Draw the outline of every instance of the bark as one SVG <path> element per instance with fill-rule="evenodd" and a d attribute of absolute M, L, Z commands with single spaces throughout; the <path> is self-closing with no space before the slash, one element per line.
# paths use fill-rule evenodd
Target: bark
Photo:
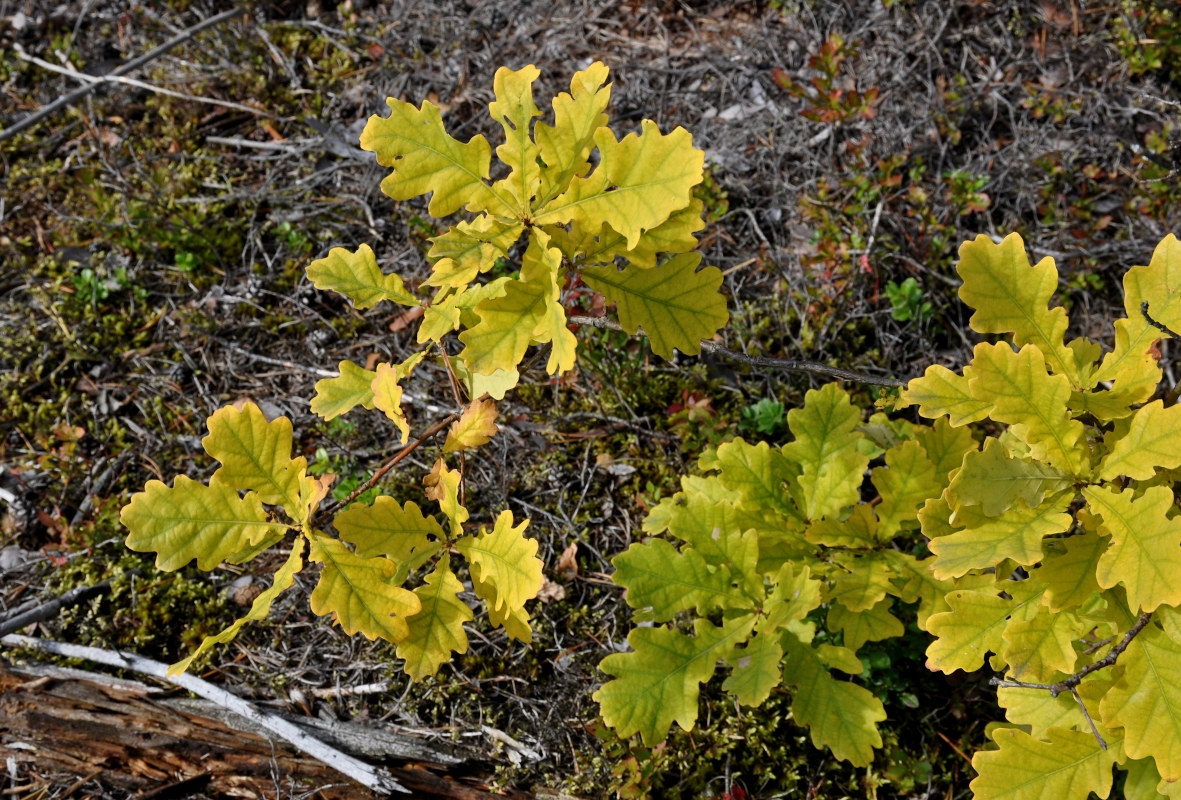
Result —
<path fill-rule="evenodd" d="M 210 702 L 175 696 L 173 691 L 93 673 L 37 665 L 17 668 L 0 662 L 0 763 L 13 758 L 21 772 L 68 774 L 100 781 L 105 787 L 154 798 L 218 795 L 252 798 L 301 795 L 319 788 L 318 797 L 328 800 L 368 800 L 374 793 L 285 744 L 254 732 L 246 721 Z M 422 734 L 287 716 L 310 734 L 352 755 L 383 766 L 416 797 L 479 800 L 492 797 L 528 799 L 538 795 L 510 790 L 495 794 L 488 789 L 497 761 L 487 752 L 433 740 Z"/>

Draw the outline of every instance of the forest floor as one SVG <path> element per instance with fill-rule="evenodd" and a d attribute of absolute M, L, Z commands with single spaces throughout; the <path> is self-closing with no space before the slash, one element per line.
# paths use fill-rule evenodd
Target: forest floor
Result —
<path fill-rule="evenodd" d="M 487 112 L 495 69 L 536 64 L 539 108 L 595 59 L 611 67 L 611 122 L 620 136 L 650 118 L 664 131 L 683 125 L 706 154 L 704 260 L 723 270 L 731 317 L 718 342 L 746 354 L 806 360 L 882 378 L 912 379 L 930 364 L 963 365 L 973 344 L 953 265 L 961 241 L 1020 232 L 1032 259 L 1054 258 L 1073 330 L 1111 344 L 1111 322 L 1122 315 L 1121 277 L 1181 221 L 1180 141 L 1181 19 L 1149 2 L 786 0 L 782 2 L 453 0 L 258 2 L 229 18 L 0 142 L 0 614 L 108 579 L 112 590 L 24 632 L 174 662 L 244 611 L 257 566 L 167 575 L 124 547 L 118 511 L 149 479 L 206 478 L 213 466 L 200 447 L 208 415 L 241 399 L 293 420 L 297 449 L 317 471 L 337 474 L 339 496 L 366 480 L 387 457 L 393 433 L 376 414 L 324 423 L 308 409 L 316 380 L 336 374 L 338 362 L 400 360 L 415 352 L 411 322 L 396 308 L 357 309 L 309 283 L 303 270 L 332 247 L 371 244 L 382 267 L 416 281 L 427 277 L 429 240 L 447 228 L 426 213 L 426 198 L 396 203 L 378 189 L 386 170 L 357 145 L 362 126 L 391 97 L 437 104 L 452 135 L 498 137 Z M 467 495 L 474 522 L 505 508 L 530 519 L 551 591 L 532 605 L 533 644 L 511 642 L 476 617 L 469 651 L 419 685 L 402 675 L 391 644 L 347 636 L 307 608 L 314 570 L 304 571 L 270 616 L 199 662 L 193 672 L 254 700 L 319 718 L 397 725 L 487 747 L 498 765 L 490 786 L 585 796 L 756 797 L 966 797 L 971 752 L 982 745 L 992 690 L 980 681 L 926 673 L 919 632 L 878 655 L 875 690 L 890 698 L 888 744 L 870 770 L 855 770 L 813 749 L 779 700 L 750 711 L 707 688 L 698 728 L 654 749 L 616 738 L 597 721 L 598 661 L 623 647 L 631 622 L 609 560 L 638 538 L 645 509 L 677 487 L 703 447 L 735 436 L 784 442 L 784 415 L 822 375 L 751 368 L 718 356 L 660 361 L 640 336 L 582 328 L 578 368 L 556 384 L 538 364 L 501 406 L 502 433 L 467 463 Z M 232 5 L 212 0 L 165 4 L 0 2 L 0 131 Z M 114 798 L 149 790 L 23 763 L 14 784 Z M 456 409 L 444 371 L 408 399 L 416 431 Z M 381 482 L 381 492 L 421 503 L 430 450 Z M 876 399 L 874 386 L 847 385 L 866 408 Z M 7 648 L 0 656 L 22 662 L 32 655 Z M 330 691 L 379 684 L 372 694 Z M 309 785 L 280 795 L 313 796 Z"/>

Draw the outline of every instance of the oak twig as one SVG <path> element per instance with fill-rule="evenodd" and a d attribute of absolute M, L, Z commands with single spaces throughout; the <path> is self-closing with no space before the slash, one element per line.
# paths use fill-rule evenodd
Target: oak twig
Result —
<path fill-rule="evenodd" d="M 375 472 L 373 476 L 343 500 L 322 508 L 313 517 L 311 524 L 323 515 L 333 514 L 336 510 L 344 507 L 351 503 L 361 494 L 374 486 L 392 469 L 427 440 L 443 430 L 460 416 L 459 413 L 453 413 L 433 424 L 416 440 L 403 447 L 380 468 Z"/>
<path fill-rule="evenodd" d="M 702 340 L 701 345 L 703 350 L 746 364 L 790 371 L 804 372 L 834 379 L 893 388 L 905 387 L 906 382 L 888 378 L 879 378 L 810 361 L 793 359 L 783 359 L 749 355 L 737 352 L 707 340 Z M 567 318 L 568 323 L 619 331 L 624 331 L 619 323 L 605 317 L 572 316 Z"/>
<path fill-rule="evenodd" d="M 1118 643 L 1102 658 L 1063 680 L 1053 684 L 1025 682 L 994 677 L 989 683 L 1000 688 L 1024 688 L 1048 690 L 1052 697 L 1057 697 L 1062 691 L 1068 691 L 1074 696 L 1100 745 L 1105 751 L 1107 746 L 1097 729 L 1077 691 L 1077 687 L 1086 676 L 1098 670 L 1114 665 L 1119 657 L 1149 622 L 1152 617 L 1152 612 L 1144 612 Z"/>

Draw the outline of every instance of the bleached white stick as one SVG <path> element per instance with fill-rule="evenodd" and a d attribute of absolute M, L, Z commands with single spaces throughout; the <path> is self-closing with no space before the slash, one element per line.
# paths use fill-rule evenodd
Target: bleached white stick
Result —
<path fill-rule="evenodd" d="M 128 669 L 169 682 L 223 707 L 272 732 L 306 754 L 333 768 L 375 792 L 410 792 L 383 769 L 375 767 L 338 750 L 311 736 L 292 723 L 260 710 L 241 698 L 195 676 L 184 674 L 172 677 L 167 676 L 167 665 L 138 655 L 12 634 L 0 638 L 0 645 L 8 647 L 27 647 L 70 658 L 80 658 L 114 667 Z"/>

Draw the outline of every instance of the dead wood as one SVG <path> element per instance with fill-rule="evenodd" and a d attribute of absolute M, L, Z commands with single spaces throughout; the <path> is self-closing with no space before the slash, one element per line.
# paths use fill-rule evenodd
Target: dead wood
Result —
<path fill-rule="evenodd" d="M 337 771 L 249 728 L 249 724 L 209 702 L 176 696 L 171 691 L 95 673 L 38 665 L 15 667 L 0 662 L 0 759 L 14 759 L 21 771 L 60 772 L 92 776 L 107 788 L 156 797 L 203 794 L 261 798 L 318 791 L 316 796 L 336 800 L 371 798 L 374 794 L 358 784 L 344 781 Z M 516 790 L 493 794 L 487 786 L 495 771 L 495 760 L 474 748 L 456 746 L 404 731 L 393 732 L 352 723 L 331 722 L 288 716 L 289 720 L 350 754 L 379 762 L 416 797 L 476 800 L 489 797 L 530 798 L 536 795 Z"/>

